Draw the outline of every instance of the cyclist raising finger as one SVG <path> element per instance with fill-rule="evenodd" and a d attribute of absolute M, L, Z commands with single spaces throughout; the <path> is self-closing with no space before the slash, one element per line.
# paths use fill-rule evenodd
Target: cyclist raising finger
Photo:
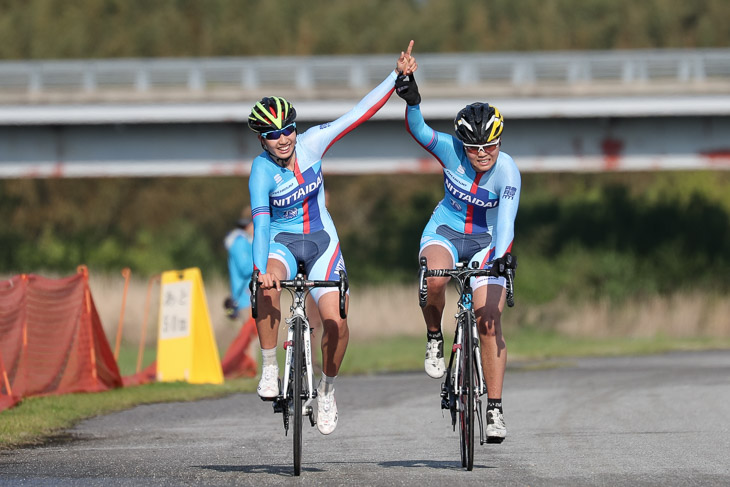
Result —
<path fill-rule="evenodd" d="M 322 158 L 332 144 L 374 115 L 386 102 L 394 90 L 397 75 L 413 73 L 418 67 L 411 53 L 414 44 L 411 40 L 406 51 L 401 53 L 396 62 L 396 68 L 385 80 L 362 99 L 353 109 L 336 120 L 298 133 L 296 123 L 296 111 L 290 102 L 280 97 L 265 97 L 252 108 L 248 123 L 250 128 L 257 133 L 263 152 L 253 161 L 249 183 L 254 230 L 253 254 L 254 264 L 259 271 L 263 296 L 260 300 L 257 325 L 263 360 L 262 376 L 257 389 L 262 398 L 273 398 L 279 394 L 276 348 L 280 317 L 280 279 L 293 279 L 301 262 L 311 280 L 337 280 L 345 267 L 335 226 L 325 206 L 325 193 L 322 172 Z M 322 378 L 318 388 L 318 404 L 317 427 L 322 434 L 329 434 L 336 428 L 338 417 L 334 393 L 334 383 L 347 347 L 349 336 L 347 321 L 339 316 L 339 298 L 335 288 L 319 288 L 312 291 L 323 325 L 322 344 Z"/>

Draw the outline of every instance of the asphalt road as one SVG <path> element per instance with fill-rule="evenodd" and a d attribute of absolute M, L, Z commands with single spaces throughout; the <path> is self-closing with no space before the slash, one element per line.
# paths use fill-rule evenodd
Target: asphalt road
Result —
<path fill-rule="evenodd" d="M 504 398 L 508 437 L 503 444 L 478 446 L 472 473 L 460 468 L 458 438 L 439 407 L 439 383 L 421 373 L 339 378 L 336 388 L 341 422 L 333 435 L 326 437 L 306 426 L 302 476 L 293 478 L 291 436 L 285 438 L 280 417 L 253 394 L 241 394 L 222 399 L 185 403 L 148 405 L 82 422 L 59 440 L 41 447 L 0 452 L 0 485 L 176 486 L 181 485 L 408 485 L 613 486 L 730 485 L 730 351 L 679 353 L 645 357 L 581 359 L 550 368 L 535 369 L 514 364 L 508 370 Z"/>

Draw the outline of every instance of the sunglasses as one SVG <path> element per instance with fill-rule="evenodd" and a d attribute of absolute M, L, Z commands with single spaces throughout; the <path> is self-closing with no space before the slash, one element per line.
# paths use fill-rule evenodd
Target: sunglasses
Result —
<path fill-rule="evenodd" d="M 470 153 L 476 154 L 483 150 L 485 152 L 491 152 L 500 144 L 500 138 L 495 141 L 487 144 L 480 145 L 478 144 L 463 144 L 466 151 Z"/>
<path fill-rule="evenodd" d="M 296 123 L 292 123 L 284 128 L 267 132 L 261 134 L 261 138 L 262 137 L 268 140 L 278 140 L 282 136 L 288 136 L 292 134 L 292 133 L 296 131 Z"/>

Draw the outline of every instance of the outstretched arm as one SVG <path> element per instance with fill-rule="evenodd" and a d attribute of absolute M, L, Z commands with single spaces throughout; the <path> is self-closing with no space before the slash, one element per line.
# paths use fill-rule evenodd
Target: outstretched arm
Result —
<path fill-rule="evenodd" d="M 411 41 L 406 51 L 401 53 L 396 63 L 396 69 L 389 74 L 387 78 L 368 94 L 351 110 L 333 122 L 314 127 L 308 130 L 298 138 L 298 143 L 306 144 L 308 148 L 321 157 L 325 154 L 330 147 L 338 140 L 372 117 L 387 101 L 395 89 L 395 80 L 399 72 L 412 73 L 417 69 L 416 59 L 411 55 L 414 42 Z"/>

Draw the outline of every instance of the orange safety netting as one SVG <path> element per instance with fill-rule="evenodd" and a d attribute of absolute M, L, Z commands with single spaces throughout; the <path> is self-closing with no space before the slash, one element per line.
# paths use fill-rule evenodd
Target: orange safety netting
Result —
<path fill-rule="evenodd" d="M 122 386 L 122 379 L 105 335 L 89 289 L 87 271 L 83 266 L 75 276 L 59 279 L 50 279 L 31 274 L 18 275 L 0 283 L 0 411 L 13 405 L 26 396 L 100 391 Z"/>

